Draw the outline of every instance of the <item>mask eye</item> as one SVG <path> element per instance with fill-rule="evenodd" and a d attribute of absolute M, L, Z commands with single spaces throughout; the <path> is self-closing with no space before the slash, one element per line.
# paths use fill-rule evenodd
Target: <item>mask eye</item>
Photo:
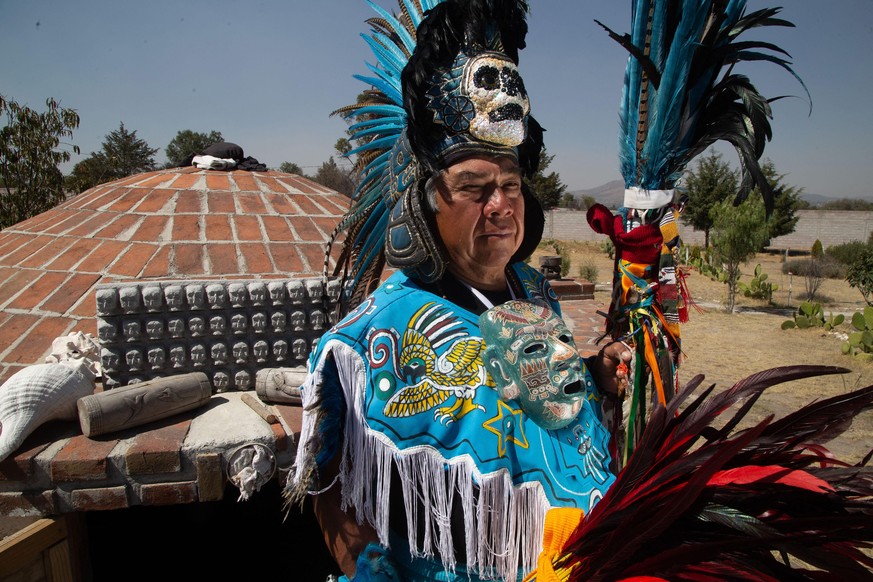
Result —
<path fill-rule="evenodd" d="M 547 348 L 544 342 L 534 342 L 524 347 L 523 353 L 529 355 L 543 351 Z"/>
<path fill-rule="evenodd" d="M 563 343 L 572 345 L 574 343 L 574 339 L 572 335 L 569 333 L 563 333 L 558 336 L 558 337 Z"/>
<path fill-rule="evenodd" d="M 474 85 L 479 88 L 489 90 L 493 90 L 500 87 L 500 75 L 496 67 L 490 66 L 484 66 L 476 70 L 473 79 Z"/>

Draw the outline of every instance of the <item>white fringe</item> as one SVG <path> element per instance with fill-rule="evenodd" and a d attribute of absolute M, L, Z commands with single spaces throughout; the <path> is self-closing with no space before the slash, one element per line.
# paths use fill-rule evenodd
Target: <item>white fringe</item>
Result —
<path fill-rule="evenodd" d="M 462 504 L 464 524 L 467 568 L 503 581 L 516 579 L 519 569 L 528 572 L 534 568 L 540 552 L 546 513 L 550 506 L 539 483 L 514 488 L 507 471 L 481 475 L 470 457 L 465 456 L 447 461 L 433 447 L 421 447 L 401 452 L 384 435 L 368 429 L 364 421 L 364 391 L 355 389 L 365 384 L 365 367 L 361 357 L 350 347 L 334 339 L 324 349 L 322 360 L 308 380 L 303 391 L 303 406 L 307 407 L 314 399 L 314 390 L 328 352 L 333 353 L 349 410 L 346 418 L 342 460 L 339 477 L 342 488 L 342 510 L 355 507 L 359 522 L 367 521 L 376 530 L 381 544 L 389 548 L 389 514 L 392 464 L 398 468 L 407 518 L 408 544 L 415 557 L 440 560 L 446 571 L 454 572 L 457 565 L 450 521 L 455 493 Z M 300 478 L 301 455 L 305 442 L 314 436 L 315 413 L 305 408 L 298 453 L 296 478 Z M 474 483 L 479 486 L 479 498 L 475 500 Z M 422 539 L 418 539 L 419 524 L 423 530 Z"/>

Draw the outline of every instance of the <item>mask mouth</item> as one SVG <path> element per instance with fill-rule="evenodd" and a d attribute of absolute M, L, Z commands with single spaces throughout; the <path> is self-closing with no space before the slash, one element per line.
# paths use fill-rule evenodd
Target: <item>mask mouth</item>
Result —
<path fill-rule="evenodd" d="M 501 106 L 490 113 L 489 114 L 489 120 L 492 122 L 496 122 L 509 120 L 518 121 L 524 118 L 524 110 L 521 105 L 513 103 Z"/>
<path fill-rule="evenodd" d="M 582 384 L 581 380 L 577 380 L 564 386 L 563 390 L 565 395 L 574 395 L 582 392 Z"/>

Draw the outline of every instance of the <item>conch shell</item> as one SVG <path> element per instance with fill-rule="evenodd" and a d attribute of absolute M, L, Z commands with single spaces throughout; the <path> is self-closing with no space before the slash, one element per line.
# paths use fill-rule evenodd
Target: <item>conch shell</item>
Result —
<path fill-rule="evenodd" d="M 76 420 L 78 416 L 77 400 L 93 393 L 95 389 L 95 375 L 94 362 L 90 357 L 90 350 L 81 351 L 72 333 L 68 338 L 60 338 L 64 347 L 53 354 L 55 362 L 29 366 L 12 375 L 0 388 L 0 462 L 21 446 L 26 438 L 39 426 L 53 420 Z"/>

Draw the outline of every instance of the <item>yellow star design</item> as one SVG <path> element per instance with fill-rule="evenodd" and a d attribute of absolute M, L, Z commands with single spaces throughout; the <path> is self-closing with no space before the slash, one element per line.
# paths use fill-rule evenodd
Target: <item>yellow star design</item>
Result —
<path fill-rule="evenodd" d="M 496 416 L 482 423 L 484 428 L 498 436 L 498 455 L 501 457 L 505 456 L 506 450 L 506 443 L 510 441 L 519 446 L 526 449 L 529 445 L 524 434 L 522 421 L 522 411 L 513 409 L 504 402 L 499 400 L 497 416 Z M 520 439 L 515 436 L 516 431 L 520 434 Z M 504 416 L 504 410 L 509 413 Z"/>

